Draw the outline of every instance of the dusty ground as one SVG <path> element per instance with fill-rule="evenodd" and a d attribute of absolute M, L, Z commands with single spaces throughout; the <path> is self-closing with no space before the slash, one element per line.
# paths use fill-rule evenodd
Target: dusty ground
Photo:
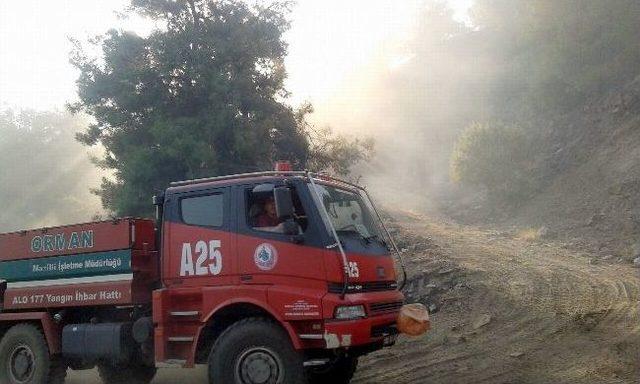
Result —
<path fill-rule="evenodd" d="M 401 340 L 395 347 L 381 351 L 362 360 L 355 383 L 621 383 L 639 383 L 640 376 L 639 270 L 624 264 L 599 260 L 597 264 L 591 264 L 589 255 L 569 249 L 553 242 L 522 240 L 503 233 L 455 224 L 409 213 L 400 213 L 394 226 L 409 265 L 410 279 L 407 292 L 410 299 L 431 305 L 433 330 L 422 338 Z M 186 384 L 207 383 L 204 368 L 193 371 L 171 370 L 161 371 L 154 384 Z M 68 384 L 89 384 L 98 383 L 93 372 L 71 372 Z"/>
<path fill-rule="evenodd" d="M 398 217 L 399 236 L 407 250 L 411 273 L 409 293 L 412 298 L 439 307 L 432 317 L 434 330 L 421 339 L 404 339 L 392 349 L 383 351 L 364 360 L 358 372 L 357 383 L 636 383 L 640 380 L 639 271 L 624 264 L 590 264 L 591 257 L 548 242 L 530 242 L 490 231 L 460 226 L 417 215 L 405 214 Z"/>

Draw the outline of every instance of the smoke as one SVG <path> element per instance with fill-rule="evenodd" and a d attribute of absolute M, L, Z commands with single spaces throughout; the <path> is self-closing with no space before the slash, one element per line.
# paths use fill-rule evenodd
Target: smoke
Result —
<path fill-rule="evenodd" d="M 453 12 L 442 3 L 413 0 L 400 5 L 393 0 L 373 4 L 363 0 L 349 7 L 341 7 L 337 1 L 332 4 L 305 2 L 299 6 L 309 8 L 301 19 L 294 19 L 294 27 L 287 39 L 298 51 L 288 63 L 294 96 L 305 97 L 305 90 L 322 96 L 316 106 L 315 122 L 320 125 L 328 124 L 341 133 L 373 136 L 377 142 L 375 158 L 369 164 L 364 164 L 354 173 L 363 175 L 363 183 L 370 185 L 375 194 L 384 197 L 385 201 L 423 207 L 448 188 L 448 162 L 453 141 L 457 134 L 471 119 L 481 115 L 483 81 L 488 81 L 490 64 L 481 62 L 480 48 L 468 45 L 457 47 L 450 43 L 456 37 L 470 32 L 470 26 L 455 20 Z M 89 162 L 89 150 L 73 140 L 74 133 L 83 130 L 87 122 L 73 119 L 63 113 L 28 113 L 58 117 L 59 122 L 49 122 L 62 134 L 47 139 L 48 133 L 30 129 L 29 124 L 22 124 L 17 131 L 15 124 L 4 121 L 5 129 L 26 134 L 22 142 L 10 134 L 2 133 L 2 162 L 7 165 L 0 174 L 1 192 L 5 202 L 16 201 L 15 196 L 23 196 L 19 203 L 5 204 L 0 226 L 0 231 L 86 220 L 101 210 L 99 200 L 88 191 L 98 186 L 103 173 Z M 309 37 L 322 32 L 326 33 L 325 46 L 308 43 Z M 336 75 L 353 60 L 358 61 L 358 70 L 349 74 Z M 336 93 L 328 94 L 320 92 L 328 81 L 340 90 Z M 384 40 L 385 34 L 401 30 L 393 39 Z M 312 72 L 326 70 L 315 76 L 299 69 L 310 67 Z M 353 22 L 364 23 L 360 28 L 347 28 Z M 332 55 L 326 64 L 321 61 L 324 53 Z M 401 22 L 413 14 L 414 19 L 407 23 Z M 360 51 L 373 54 L 368 60 Z M 359 31 L 357 36 L 345 36 L 355 31 Z M 352 40 L 347 44 L 340 44 L 340 40 Z"/>
<path fill-rule="evenodd" d="M 362 182 L 370 186 L 376 196 L 387 204 L 396 204 L 406 208 L 435 208 L 432 203 L 437 197 L 451 193 L 452 186 L 449 180 L 449 162 L 454 142 L 460 131 L 475 119 L 482 119 L 487 109 L 485 103 L 488 84 L 494 75 L 491 64 L 478 45 L 469 44 L 473 28 L 455 19 L 452 10 L 439 1 L 426 4 L 416 16 L 410 37 L 401 44 L 382 45 L 378 55 L 355 75 L 345 80 L 349 85 L 344 92 L 332 98 L 330 102 L 318 108 L 317 121 L 327 122 L 338 130 L 356 135 L 372 135 L 376 140 L 376 154 L 372 161 L 356 169 L 356 174 L 363 175 Z"/>
<path fill-rule="evenodd" d="M 101 211 L 99 199 L 90 193 L 90 189 L 97 186 L 103 173 L 92 164 L 90 156 L 99 154 L 99 149 L 89 151 L 75 140 L 75 134 L 85 129 L 87 121 L 80 117 L 75 117 L 63 112 L 41 112 L 30 110 L 16 112 L 9 110 L 0 111 L 0 162 L 3 166 L 0 170 L 0 201 L 2 201 L 2 215 L 0 215 L 0 232 L 86 221 Z"/>

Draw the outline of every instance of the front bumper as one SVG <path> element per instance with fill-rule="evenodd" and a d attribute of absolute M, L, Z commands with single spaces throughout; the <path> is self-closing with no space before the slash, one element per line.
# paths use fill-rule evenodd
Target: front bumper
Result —
<path fill-rule="evenodd" d="M 338 320 L 325 321 L 324 333 L 323 338 L 326 349 L 347 348 L 372 344 L 378 344 L 381 346 L 393 344 L 397 331 L 395 327 L 397 316 L 397 312 L 392 312 L 387 314 L 355 320 L 337 321 Z"/>
<path fill-rule="evenodd" d="M 323 309 L 325 318 L 323 339 L 326 349 L 346 348 L 371 344 L 389 344 L 389 338 L 393 339 L 397 332 L 395 326 L 400 308 L 405 299 L 400 291 L 391 291 L 349 294 L 342 300 L 339 295 L 329 294 L 323 298 Z M 344 305 L 364 305 L 367 314 L 366 318 L 350 320 L 334 320 L 335 307 Z"/>

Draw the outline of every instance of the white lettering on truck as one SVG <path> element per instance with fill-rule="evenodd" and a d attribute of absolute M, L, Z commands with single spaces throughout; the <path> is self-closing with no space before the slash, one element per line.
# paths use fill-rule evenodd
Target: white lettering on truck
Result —
<path fill-rule="evenodd" d="M 221 273 L 222 269 L 222 255 L 220 250 L 221 244 L 221 240 L 211 240 L 208 242 L 201 240 L 196 242 L 194 251 L 197 256 L 194 264 L 192 248 L 192 243 L 183 243 L 181 255 L 180 276 L 196 276 L 217 275 Z"/>
<path fill-rule="evenodd" d="M 35 253 L 42 252 L 48 252 L 70 250 L 77 249 L 94 248 L 94 233 L 92 229 L 87 231 L 71 232 L 70 234 L 60 233 L 53 235 L 34 236 L 31 241 L 31 251 Z"/>
<path fill-rule="evenodd" d="M 358 278 L 360 277 L 358 263 L 356 262 L 349 262 L 347 268 L 348 276 L 352 278 Z"/>

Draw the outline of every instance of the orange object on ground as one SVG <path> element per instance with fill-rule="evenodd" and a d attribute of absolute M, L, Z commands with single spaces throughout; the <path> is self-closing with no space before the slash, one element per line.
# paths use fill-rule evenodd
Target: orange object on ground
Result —
<path fill-rule="evenodd" d="M 405 305 L 402 307 L 398 316 L 397 323 L 398 330 L 402 333 L 412 336 L 418 336 L 423 334 L 430 329 L 430 321 L 428 312 L 425 306 L 419 303 L 414 303 Z"/>

